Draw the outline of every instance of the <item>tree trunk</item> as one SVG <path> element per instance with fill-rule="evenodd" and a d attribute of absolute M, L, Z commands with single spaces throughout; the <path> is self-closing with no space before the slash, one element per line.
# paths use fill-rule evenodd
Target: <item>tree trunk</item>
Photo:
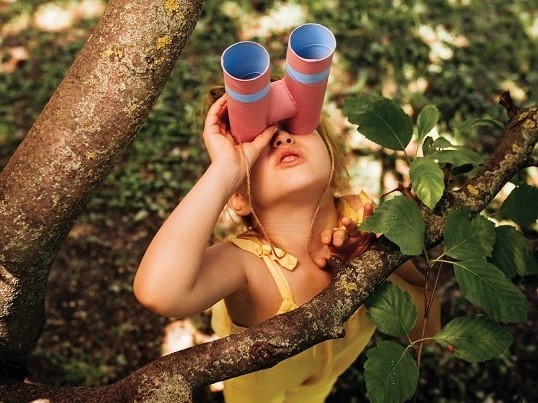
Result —
<path fill-rule="evenodd" d="M 196 23 L 203 4 L 203 0 L 111 0 L 100 22 L 58 88 L 0 176 L 0 312 L 0 377 L 22 380 L 25 374 L 24 363 L 26 356 L 36 346 L 44 321 L 44 293 L 51 265 L 65 238 L 90 197 L 92 190 L 101 183 L 114 166 L 145 120 L 165 83 Z"/>

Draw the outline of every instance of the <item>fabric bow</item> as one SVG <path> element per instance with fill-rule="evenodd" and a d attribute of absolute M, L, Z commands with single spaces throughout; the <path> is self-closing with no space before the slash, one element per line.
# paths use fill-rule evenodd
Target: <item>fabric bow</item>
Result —
<path fill-rule="evenodd" d="M 262 258 L 266 256 L 275 261 L 281 266 L 286 269 L 291 271 L 295 269 L 298 261 L 296 257 L 277 247 L 266 244 L 262 244 L 258 242 L 248 239 L 241 238 L 237 238 L 234 241 L 238 246 L 242 246 L 253 253 Z"/>

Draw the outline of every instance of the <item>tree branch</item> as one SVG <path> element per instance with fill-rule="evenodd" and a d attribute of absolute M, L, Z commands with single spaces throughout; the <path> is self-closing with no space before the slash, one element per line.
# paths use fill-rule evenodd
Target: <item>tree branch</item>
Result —
<path fill-rule="evenodd" d="M 11 396 L 24 390 L 29 400 L 54 394 L 56 401 L 83 401 L 98 396 L 100 401 L 130 401 L 142 399 L 150 401 L 190 401 L 191 391 L 201 386 L 272 366 L 278 362 L 323 341 L 342 336 L 344 323 L 364 302 L 368 295 L 408 258 L 400 253 L 397 247 L 383 236 L 375 241 L 371 249 L 353 261 L 345 262 L 332 258 L 331 265 L 335 271 L 335 278 L 325 290 L 309 302 L 295 310 L 272 318 L 258 326 L 220 340 L 196 346 L 158 359 L 118 382 L 109 386 L 97 388 L 64 389 L 16 384 L 0 386 L 3 396 Z M 502 142 L 487 164 L 466 186 L 455 192 L 447 192 L 444 203 L 435 213 L 423 207 L 422 211 L 427 224 L 426 245 L 431 247 L 441 242 L 446 215 L 452 209 L 468 205 L 476 213 L 484 208 L 501 188 L 527 161 L 538 139 L 538 106 L 513 114 L 506 126 Z"/>

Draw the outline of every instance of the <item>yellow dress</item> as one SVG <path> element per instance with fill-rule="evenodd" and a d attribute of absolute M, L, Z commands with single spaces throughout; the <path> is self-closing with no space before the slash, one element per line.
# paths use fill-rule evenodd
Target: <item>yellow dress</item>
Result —
<path fill-rule="evenodd" d="M 322 402 L 329 393 L 338 376 L 351 365 L 369 341 L 376 327 L 366 317 L 363 306 L 346 322 L 346 336 L 341 339 L 325 341 L 279 363 L 271 368 L 244 375 L 224 382 L 224 394 L 226 403 L 249 403 L 306 402 L 311 403 Z M 265 248 L 260 242 L 238 238 L 231 241 L 239 247 L 255 254 L 263 259 L 271 273 L 278 287 L 282 297 L 282 303 L 277 315 L 297 308 L 288 284 L 282 272 L 282 267 L 271 248 Z M 220 301 L 212 310 L 212 327 L 221 338 L 245 329 L 234 324 L 229 317 L 224 302 Z M 282 257 L 283 250 L 275 249 L 277 255 Z M 288 254 L 288 261 L 297 261 Z"/>
<path fill-rule="evenodd" d="M 365 306 L 361 306 L 345 323 L 345 337 L 323 342 L 279 363 L 273 367 L 224 381 L 224 394 L 226 403 L 297 403 L 301 402 L 308 403 L 323 402 L 330 392 L 337 379 L 356 359 L 366 346 L 375 331 L 375 325 L 367 319 Z M 238 247 L 254 254 L 262 259 L 270 272 L 281 294 L 282 302 L 277 314 L 281 314 L 297 308 L 289 285 L 282 270 L 293 270 L 297 262 L 296 258 L 282 250 L 265 245 L 258 239 L 234 238 L 230 240 Z M 222 338 L 246 329 L 233 323 L 227 311 L 224 301 L 220 301 L 212 309 L 212 325 L 215 332 Z M 417 293 L 416 287 L 406 287 L 407 283 L 395 275 L 398 285 L 412 293 Z M 423 296 L 413 295 L 413 299 L 424 298 Z M 343 206 L 345 211 L 347 206 Z"/>

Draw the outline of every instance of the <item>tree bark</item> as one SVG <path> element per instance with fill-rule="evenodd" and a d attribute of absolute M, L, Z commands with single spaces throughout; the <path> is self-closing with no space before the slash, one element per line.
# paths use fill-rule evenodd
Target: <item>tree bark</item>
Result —
<path fill-rule="evenodd" d="M 87 202 L 94 188 L 103 181 L 144 122 L 195 26 L 203 4 L 203 0 L 112 0 L 87 43 L 37 120 L 2 172 L 0 179 L 0 333 L 0 377 L 23 380 L 24 376 L 24 362 L 27 355 L 34 347 L 40 335 L 44 319 L 44 293 L 52 262 L 71 228 Z"/>
<path fill-rule="evenodd" d="M 38 120 L 0 176 L 0 230 L 3 235 L 0 262 L 0 395 L 6 402 L 45 399 L 56 402 L 98 401 L 103 402 L 128 402 L 132 401 L 179 402 L 191 400 L 192 391 L 201 386 L 271 366 L 320 342 L 342 336 L 343 324 L 364 301 L 374 288 L 382 282 L 406 259 L 394 244 L 382 237 L 361 257 L 345 263 L 333 258 L 334 280 L 320 295 L 296 310 L 273 318 L 242 333 L 175 353 L 157 360 L 112 385 L 93 388 L 73 388 L 23 384 L 24 360 L 39 336 L 43 315 L 44 291 L 52 260 L 95 187 L 104 179 L 145 119 L 193 28 L 203 1 L 164 0 L 112 0 L 95 31 Z M 538 107 L 519 112 L 511 107 L 503 141 L 484 169 L 459 191 L 447 191 L 442 205 L 434 212 L 422 208 L 427 224 L 426 245 L 432 246 L 440 242 L 447 211 L 464 205 L 477 212 L 484 208 L 509 178 L 528 162 L 538 138 Z"/>

